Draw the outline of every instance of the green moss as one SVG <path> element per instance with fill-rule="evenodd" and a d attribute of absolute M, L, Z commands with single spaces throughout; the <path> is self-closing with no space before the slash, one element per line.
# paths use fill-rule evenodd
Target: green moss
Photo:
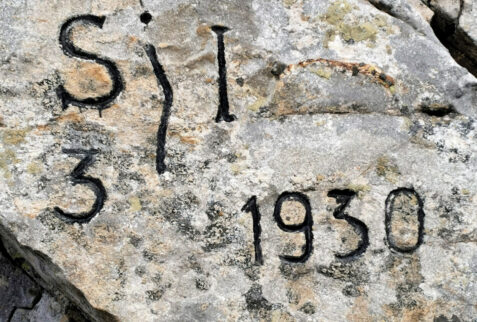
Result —
<path fill-rule="evenodd" d="M 354 40 L 354 41 L 358 42 L 366 40 L 375 40 L 378 29 L 375 26 L 368 22 L 366 22 L 361 24 L 355 25 L 341 24 L 337 27 L 343 39 L 346 41 Z"/>
<path fill-rule="evenodd" d="M 247 109 L 248 109 L 255 112 L 259 111 L 260 107 L 261 107 L 266 103 L 267 99 L 263 97 L 260 97 L 252 104 L 247 107 Z"/>
<path fill-rule="evenodd" d="M 336 34 L 335 30 L 327 30 L 325 34 L 325 39 L 324 37 L 323 44 L 324 48 L 328 48 L 329 46 L 329 42 L 330 42 L 334 41 Z"/>
<path fill-rule="evenodd" d="M 400 174 L 400 172 L 396 164 L 393 163 L 389 158 L 385 156 L 381 156 L 377 161 L 376 170 L 377 175 L 383 177 L 388 181 L 392 183 L 396 183 L 397 179 Z"/>
<path fill-rule="evenodd" d="M 331 70 L 319 68 L 320 69 L 313 69 L 310 71 L 317 75 L 323 78 L 330 79 L 332 74 L 332 72 Z"/>
<path fill-rule="evenodd" d="M 369 192 L 371 189 L 372 188 L 368 185 L 358 184 L 350 184 L 346 187 L 349 189 L 356 192 Z"/>
<path fill-rule="evenodd" d="M 130 210 L 134 212 L 139 211 L 143 208 L 142 207 L 140 199 L 137 197 L 131 197 L 130 199 L 129 197 Z"/>
<path fill-rule="evenodd" d="M 27 172 L 30 174 L 35 175 L 41 173 L 42 168 L 41 165 L 35 162 L 31 162 L 33 163 L 28 164 L 27 168 Z"/>
<path fill-rule="evenodd" d="M 337 25 L 343 22 L 344 18 L 352 9 L 349 3 L 345 0 L 338 0 L 333 3 L 328 7 L 327 11 L 323 17 L 324 20 L 328 23 L 332 25 Z"/>
<path fill-rule="evenodd" d="M 30 265 L 25 262 L 24 261 L 21 265 L 22 269 L 25 271 L 30 271 L 31 269 Z"/>
<path fill-rule="evenodd" d="M 14 151 L 10 149 L 6 149 L 4 152 L 0 152 L 0 170 L 3 170 L 4 174 L 4 178 L 9 179 L 10 179 L 12 175 L 10 171 L 8 165 L 18 163 L 18 160 Z"/>
<path fill-rule="evenodd" d="M 329 41 L 333 41 L 336 34 L 339 34 L 343 40 L 348 41 L 360 42 L 363 41 L 370 41 L 374 42 L 379 29 L 381 28 L 388 32 L 390 28 L 388 25 L 385 17 L 379 16 L 375 17 L 373 21 L 355 22 L 350 22 L 350 19 L 346 19 L 346 15 L 352 11 L 351 5 L 345 0 L 337 0 L 330 5 L 325 14 L 320 18 L 324 21 L 333 26 L 333 29 L 326 31 L 323 47 L 328 48 Z"/>
<path fill-rule="evenodd" d="M 25 141 L 25 137 L 28 131 L 24 129 L 19 130 L 15 129 L 8 129 L 4 130 L 2 135 L 4 144 L 17 145 L 21 143 Z"/>

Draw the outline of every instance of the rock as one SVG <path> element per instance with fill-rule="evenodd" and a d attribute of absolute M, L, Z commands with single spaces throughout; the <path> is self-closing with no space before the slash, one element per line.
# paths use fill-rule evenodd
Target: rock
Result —
<path fill-rule="evenodd" d="M 41 297 L 41 288 L 19 268 L 13 265 L 4 254 L 6 253 L 2 251 L 2 244 L 0 244 L 0 321 L 7 321 L 15 312 L 19 308 L 32 308 Z M 25 262 L 24 265 L 28 265 Z"/>
<path fill-rule="evenodd" d="M 458 20 L 461 13 L 461 2 L 454 1 L 448 0 L 428 0 L 428 4 L 433 10 L 438 11 L 441 15 L 445 16 L 448 20 Z"/>
<path fill-rule="evenodd" d="M 471 320 L 476 316 L 475 299 L 477 181 L 477 131 L 477 78 L 457 62 L 434 34 L 435 24 L 411 9 L 417 2 L 377 0 L 273 1 L 242 0 L 212 1 L 30 1 L 0 2 L 0 178 L 0 235 L 10 256 L 17 254 L 28 264 L 41 287 L 61 294 L 82 311 L 73 313 L 92 321 L 287 320 Z M 32 312 L 16 312 L 18 319 L 34 319 L 46 312 L 57 318 L 68 310 L 40 301 Z M 461 14 L 462 30 L 473 30 Z"/>
<path fill-rule="evenodd" d="M 443 44 L 447 47 L 454 58 L 460 64 L 468 69 L 472 74 L 477 75 L 477 32 L 475 27 L 477 19 L 477 6 L 473 0 L 452 1 L 450 0 L 428 0 L 427 5 L 433 10 L 435 14 L 431 22 L 432 27 Z"/>
<path fill-rule="evenodd" d="M 28 262 L 17 253 L 13 252 L 14 256 L 13 258 L 9 255 L 1 240 L 0 242 L 0 321 L 16 322 L 27 321 L 31 322 L 36 321 L 40 322 L 47 321 L 51 322 L 58 321 L 76 321 L 81 322 L 87 320 L 78 308 L 77 308 L 59 293 L 52 295 L 39 286 L 29 274 L 35 274 Z"/>

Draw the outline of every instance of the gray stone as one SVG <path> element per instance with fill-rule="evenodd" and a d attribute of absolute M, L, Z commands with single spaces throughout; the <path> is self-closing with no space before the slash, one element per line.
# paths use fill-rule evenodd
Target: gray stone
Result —
<path fill-rule="evenodd" d="M 271 1 L 248 0 L 206 1 L 191 0 L 171 1 L 17 1 L 0 2 L 0 205 L 0 234 L 10 255 L 17 253 L 30 265 L 42 287 L 63 293 L 90 321 L 289 320 L 377 320 L 406 321 L 446 319 L 472 320 L 477 315 L 475 273 L 477 269 L 477 181 L 477 134 L 475 124 L 477 113 L 477 78 L 457 63 L 435 35 L 428 19 L 412 9 L 416 2 L 379 0 Z M 78 23 L 72 30 L 72 44 L 115 63 L 124 82 L 124 90 L 98 114 L 98 106 L 62 106 L 57 90 L 61 84 L 76 100 L 107 95 L 114 86 L 106 68 L 94 61 L 66 55 L 59 43 L 61 26 L 70 18 L 82 14 L 105 16 L 103 27 Z M 302 203 L 310 202 L 312 223 L 311 230 L 291 232 L 280 229 L 273 215 L 277 200 L 283 192 L 300 193 Z M 157 173 L 157 131 L 170 97 L 163 94 L 164 78 L 156 79 L 146 44 L 153 45 L 174 95 L 166 135 L 164 173 Z M 228 98 L 234 122 L 215 122 L 219 102 L 218 41 L 216 24 L 229 27 L 224 36 Z M 256 200 L 261 216 L 261 242 L 263 265 L 255 261 L 254 235 L 251 208 L 241 211 L 248 200 Z M 65 218 L 58 209 L 74 213 L 89 212 L 101 190 L 92 178 L 100 180 L 106 192 L 104 207 L 88 222 Z M 281 218 L 287 224 L 301 224 L 307 212 L 296 199 L 282 203 Z M 32 312 L 18 312 L 19 319 L 50 314 L 58 317 L 61 311 L 55 304 L 42 304 Z M 313 235 L 311 256 L 293 264 L 280 255 L 300 256 L 311 231 Z M 89 167 L 78 166 L 86 154 L 66 152 L 96 149 L 87 159 Z M 146 25 L 139 17 L 147 10 L 153 18 Z"/>
<path fill-rule="evenodd" d="M 8 258 L 0 251 L 0 315 L 0 321 L 6 321 L 20 308 L 32 308 L 40 298 L 42 291 L 40 287 L 18 267 L 14 266 Z M 3 247 L 0 241 L 0 250 Z M 23 263 L 24 266 L 29 264 Z"/>

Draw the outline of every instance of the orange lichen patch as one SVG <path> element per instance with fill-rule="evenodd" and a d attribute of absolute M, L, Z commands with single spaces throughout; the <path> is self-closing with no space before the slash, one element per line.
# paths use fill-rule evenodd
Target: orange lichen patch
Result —
<path fill-rule="evenodd" d="M 393 319 L 405 322 L 420 321 L 428 321 L 435 320 L 436 317 L 440 315 L 446 315 L 446 313 L 451 311 L 452 307 L 456 303 L 450 302 L 444 302 L 440 300 L 433 301 L 417 300 L 415 306 L 409 308 L 405 307 L 398 310 L 395 308 L 385 304 L 382 308 L 384 313 L 389 319 Z"/>
<path fill-rule="evenodd" d="M 50 129 L 50 125 L 48 124 L 43 124 L 45 125 L 40 125 L 36 126 L 36 130 L 41 131 L 46 131 Z"/>
<path fill-rule="evenodd" d="M 111 88 L 111 81 L 106 69 L 101 65 L 95 63 L 85 62 L 77 62 L 76 67 L 67 71 L 65 87 L 69 93 L 78 98 L 83 99 L 89 97 L 96 97 L 108 94 Z"/>
<path fill-rule="evenodd" d="M 18 212 L 24 214 L 24 216 L 31 218 L 36 218 L 37 215 L 41 213 L 42 210 L 48 206 L 48 201 L 46 200 L 35 200 L 27 202 L 24 201 L 16 197 L 13 201 L 14 205 Z"/>
<path fill-rule="evenodd" d="M 216 57 L 215 54 L 211 53 L 206 53 L 204 54 L 199 56 L 187 62 L 186 66 L 190 68 L 192 68 L 197 64 L 201 63 L 206 62 L 214 64 L 215 62 Z"/>
<path fill-rule="evenodd" d="M 304 15 L 303 13 L 301 14 L 300 15 L 301 20 L 306 22 L 310 20 L 310 17 L 306 15 Z"/>
<path fill-rule="evenodd" d="M 358 297 L 357 297 L 352 307 L 348 312 L 347 316 L 346 317 L 348 321 L 366 321 L 371 318 L 370 314 L 368 310 L 368 300 L 366 297 L 360 296 Z"/>
<path fill-rule="evenodd" d="M 368 76 L 372 78 L 373 82 L 377 83 L 387 88 L 390 88 L 395 85 L 395 80 L 390 76 L 385 74 L 382 70 L 375 66 L 369 64 L 359 63 L 353 63 L 334 60 L 327 59 L 323 58 L 318 58 L 314 59 L 310 59 L 300 62 L 297 64 L 289 64 L 283 73 L 288 73 L 297 67 L 301 67 L 304 68 L 311 64 L 317 63 L 321 63 L 326 65 L 332 68 L 338 68 L 342 70 L 350 71 L 354 75 L 358 74 L 362 74 Z"/>
<path fill-rule="evenodd" d="M 55 118 L 51 119 L 49 123 L 47 124 L 37 125 L 35 128 L 36 131 L 47 131 L 51 129 L 52 125 L 50 122 L 64 123 L 65 122 L 78 123 L 82 123 L 84 120 L 84 116 L 79 113 L 75 112 L 69 112 L 71 113 L 64 114 Z"/>
<path fill-rule="evenodd" d="M 305 303 L 310 302 L 316 302 L 317 298 L 313 290 L 310 286 L 312 283 L 310 276 L 303 276 L 301 279 L 288 281 L 287 286 L 288 292 L 294 295 L 297 299 L 296 303 L 291 304 L 292 307 L 297 308 L 302 307 Z M 306 272 L 306 268 L 303 268 L 301 273 Z"/>
<path fill-rule="evenodd" d="M 114 104 L 112 105 L 107 109 L 114 110 L 120 109 L 120 105 L 118 104 Z"/>
<path fill-rule="evenodd" d="M 195 145 L 199 143 L 199 140 L 191 136 L 180 136 L 179 134 L 179 138 L 181 142 L 188 144 Z"/>
<path fill-rule="evenodd" d="M 206 37 L 211 34 L 210 33 L 211 30 L 209 26 L 204 24 L 203 24 L 199 26 L 198 26 L 196 30 L 197 35 L 201 36 L 202 37 Z"/>
<path fill-rule="evenodd" d="M 56 121 L 61 122 L 82 122 L 84 119 L 84 117 L 78 113 L 74 112 L 75 113 L 70 113 L 62 115 L 57 118 L 56 117 Z"/>
<path fill-rule="evenodd" d="M 183 134 L 183 130 L 179 129 L 170 129 L 168 132 L 168 136 L 173 137 L 178 137 L 181 142 L 184 143 L 192 145 L 195 145 L 199 143 L 201 141 L 196 138 L 192 136 L 180 134 L 181 131 Z"/>

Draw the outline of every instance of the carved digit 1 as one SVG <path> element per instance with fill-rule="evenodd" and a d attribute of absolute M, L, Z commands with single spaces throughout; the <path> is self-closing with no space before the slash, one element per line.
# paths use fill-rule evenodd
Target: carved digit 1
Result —
<path fill-rule="evenodd" d="M 62 84 L 56 90 L 58 96 L 61 100 L 63 110 L 67 109 L 69 104 L 76 105 L 80 107 L 86 107 L 90 105 L 95 106 L 98 108 L 100 116 L 103 109 L 106 109 L 120 93 L 124 88 L 123 81 L 118 68 L 113 62 L 109 60 L 83 50 L 75 46 L 71 39 L 71 35 L 74 25 L 80 22 L 93 25 L 102 28 L 105 20 L 105 16 L 84 15 L 69 18 L 61 27 L 59 41 L 63 51 L 67 56 L 81 58 L 87 60 L 91 60 L 106 67 L 107 70 L 112 82 L 112 89 L 108 94 L 101 96 L 82 99 L 77 98 L 68 93 Z"/>
<path fill-rule="evenodd" d="M 63 153 L 70 155 L 84 154 L 85 156 L 70 174 L 72 178 L 73 185 L 82 184 L 89 186 L 93 191 L 96 197 L 96 199 L 90 211 L 77 214 L 64 212 L 61 208 L 55 206 L 54 210 L 58 217 L 69 223 L 87 223 L 103 208 L 105 200 L 107 199 L 106 191 L 102 183 L 99 179 L 83 175 L 87 169 L 94 161 L 94 154 L 98 154 L 98 151 L 94 149 L 89 150 L 75 149 L 63 149 Z"/>
<path fill-rule="evenodd" d="M 242 211 L 246 212 L 250 212 L 252 214 L 253 226 L 254 240 L 255 258 L 255 262 L 260 265 L 263 265 L 263 261 L 260 236 L 261 234 L 261 224 L 260 226 L 261 215 L 257 204 L 257 200 L 256 196 L 252 196 L 243 207 Z"/>
<path fill-rule="evenodd" d="M 164 161 L 166 153 L 165 148 L 168 121 L 171 113 L 171 108 L 173 101 L 173 92 L 162 65 L 158 62 L 156 51 L 154 45 L 146 44 L 145 50 L 151 62 L 157 80 L 163 91 L 165 99 L 163 104 L 163 108 L 160 123 L 157 134 L 156 166 L 157 174 L 162 174 L 167 169 Z"/>
<path fill-rule="evenodd" d="M 358 256 L 364 253 L 369 245 L 368 227 L 364 223 L 358 219 L 350 216 L 346 212 L 345 214 L 345 209 L 349 204 L 356 194 L 354 191 L 346 189 L 341 190 L 339 189 L 335 189 L 328 192 L 328 197 L 336 198 L 336 201 L 339 205 L 333 212 L 334 217 L 337 219 L 342 219 L 352 226 L 357 234 L 360 235 L 361 239 L 358 244 L 356 249 L 352 251 L 345 254 L 335 254 L 336 258 L 347 259 Z"/>
<path fill-rule="evenodd" d="M 219 26 L 215 25 L 210 28 L 217 34 L 218 52 L 219 78 L 219 103 L 218 112 L 215 121 L 219 123 L 222 119 L 227 122 L 231 122 L 236 119 L 235 115 L 229 113 L 229 106 L 227 90 L 226 69 L 225 50 L 224 39 L 223 34 L 230 29 L 223 26 Z"/>
<path fill-rule="evenodd" d="M 423 202 L 419 195 L 414 189 L 404 188 L 399 188 L 390 192 L 386 200 L 385 205 L 385 227 L 388 244 L 390 248 L 403 253 L 410 253 L 417 249 L 421 245 L 423 241 L 424 229 L 424 218 L 425 214 L 423 210 Z M 393 235 L 391 222 L 393 216 L 393 212 L 400 210 L 395 207 L 396 198 L 401 195 L 407 196 L 409 202 L 414 203 L 414 205 L 417 209 L 418 234 L 417 239 L 415 245 L 411 246 L 399 246 Z"/>
<path fill-rule="evenodd" d="M 283 192 L 279 197 L 276 202 L 274 210 L 274 218 L 281 230 L 288 232 L 304 232 L 306 243 L 304 247 L 304 253 L 300 256 L 280 256 L 281 259 L 294 263 L 305 262 L 311 255 L 313 248 L 312 244 L 313 236 L 312 230 L 313 222 L 310 203 L 306 195 L 298 192 Z M 289 200 L 296 201 L 302 204 L 305 209 L 305 217 L 302 223 L 295 225 L 288 225 L 284 223 L 281 217 L 281 212 L 282 204 Z"/>

